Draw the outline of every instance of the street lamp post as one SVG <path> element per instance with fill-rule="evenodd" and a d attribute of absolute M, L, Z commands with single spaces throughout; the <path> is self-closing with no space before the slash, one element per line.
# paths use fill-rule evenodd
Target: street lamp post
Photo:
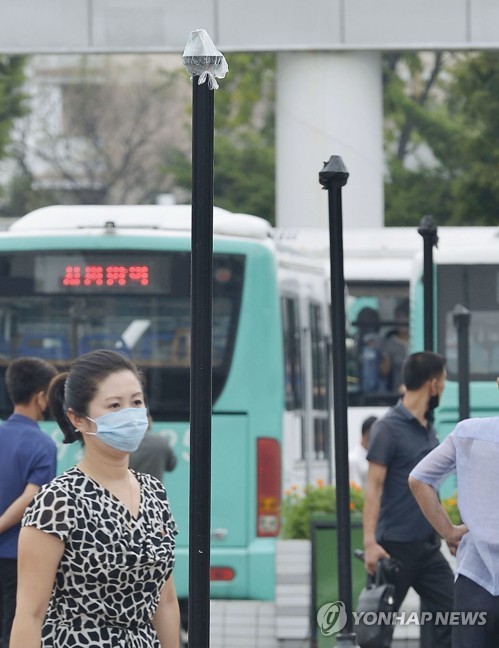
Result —
<path fill-rule="evenodd" d="M 351 556 L 351 539 L 348 449 L 347 394 L 345 310 L 345 289 L 343 255 L 342 212 L 341 190 L 346 183 L 349 175 L 340 156 L 332 156 L 319 174 L 319 183 L 328 191 L 331 280 L 332 355 L 333 397 L 333 410 L 335 446 L 336 489 L 338 567 L 338 587 L 339 599 L 344 603 L 347 622 L 336 638 L 338 644 L 357 646 L 356 636 L 353 632 L 352 610 L 353 606 Z"/>
<path fill-rule="evenodd" d="M 438 242 L 437 227 L 432 215 L 425 215 L 421 220 L 418 230 L 419 234 L 423 237 L 423 287 L 424 293 L 423 297 L 424 307 L 423 313 L 424 321 L 424 350 L 433 351 L 434 347 L 434 301 L 433 278 L 433 248 Z"/>
<path fill-rule="evenodd" d="M 458 378 L 459 400 L 459 421 L 470 418 L 469 381 L 470 366 L 469 359 L 469 329 L 471 317 L 470 311 L 461 304 L 457 304 L 454 308 L 453 313 L 453 321 L 457 331 L 458 347 Z"/>
<path fill-rule="evenodd" d="M 434 305 L 433 248 L 438 242 L 437 227 L 432 215 L 424 215 L 421 220 L 418 232 L 423 238 L 423 313 L 424 351 L 434 351 Z M 420 648 L 426 647 L 431 648 L 434 646 L 434 623 L 421 624 L 420 635 Z M 420 610 L 422 614 L 428 611 L 425 601 L 421 601 Z M 434 421 L 434 413 L 431 409 L 427 415 L 429 421 Z"/>
<path fill-rule="evenodd" d="M 188 609 L 190 645 L 209 647 L 210 627 L 210 577 L 211 465 L 212 356 L 213 240 L 213 191 L 214 91 L 218 86 L 215 77 L 223 77 L 227 71 L 225 59 L 217 50 L 205 30 L 194 30 L 190 35 L 183 54 L 185 68 L 192 74 L 193 89 L 192 150 L 191 308 L 190 434 L 189 561 L 189 596 Z"/>

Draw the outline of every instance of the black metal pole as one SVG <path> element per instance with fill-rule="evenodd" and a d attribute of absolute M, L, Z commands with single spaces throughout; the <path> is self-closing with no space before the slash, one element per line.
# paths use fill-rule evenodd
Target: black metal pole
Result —
<path fill-rule="evenodd" d="M 434 351 L 434 295 L 433 272 L 433 247 L 437 245 L 438 241 L 437 228 L 433 216 L 427 215 L 421 219 L 418 231 L 423 238 L 423 307 L 424 350 L 430 351 Z M 434 623 L 422 624 L 420 631 L 420 648 L 432 648 L 434 645 Z M 421 612 L 427 612 L 426 604 L 422 601 L 421 604 Z M 429 412 L 428 417 L 433 421 L 433 412 Z"/>
<path fill-rule="evenodd" d="M 332 403 L 331 375 L 332 341 L 331 337 L 327 337 L 324 341 L 326 358 L 326 396 L 327 418 L 327 429 L 329 432 L 332 428 L 331 408 Z M 334 476 L 333 463 L 333 449 L 330 442 L 330 437 L 328 437 L 327 444 L 328 477 L 328 483 L 332 485 Z"/>
<path fill-rule="evenodd" d="M 470 367 L 469 364 L 469 329 L 471 314 L 469 310 L 461 304 L 457 304 L 453 311 L 453 321 L 457 330 L 458 342 L 458 378 L 459 400 L 459 420 L 463 420 L 470 417 L 469 380 Z"/>
<path fill-rule="evenodd" d="M 328 189 L 331 278 L 332 357 L 334 434 L 335 442 L 336 498 L 338 541 L 338 587 L 339 599 L 344 603 L 348 621 L 336 638 L 338 643 L 343 642 L 355 646 L 357 637 L 353 633 L 352 606 L 351 528 L 350 519 L 350 506 L 348 452 L 347 390 L 345 312 L 345 289 L 343 255 L 342 212 L 341 188 L 346 184 L 349 175 L 340 156 L 332 156 L 319 174 L 319 181 L 324 189 Z"/>
<path fill-rule="evenodd" d="M 189 599 L 188 606 L 189 628 L 189 645 L 209 648 L 210 624 L 210 541 L 211 449 L 212 369 L 213 223 L 213 152 L 214 130 L 214 91 L 210 89 L 208 83 L 198 84 L 199 77 L 193 76 L 192 189 L 192 243 L 191 266 L 191 367 L 190 390 L 190 513 L 189 544 Z"/>
<path fill-rule="evenodd" d="M 433 248 L 438 242 L 437 227 L 432 216 L 427 215 L 422 217 L 418 231 L 423 238 L 423 251 L 424 255 L 423 266 L 423 271 L 424 309 L 423 313 L 424 321 L 424 349 L 430 351 L 434 351 L 434 300 L 433 277 Z"/>

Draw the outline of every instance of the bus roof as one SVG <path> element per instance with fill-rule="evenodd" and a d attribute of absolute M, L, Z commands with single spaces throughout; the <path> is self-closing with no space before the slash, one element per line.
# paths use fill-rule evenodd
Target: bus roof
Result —
<path fill-rule="evenodd" d="M 54 234 L 66 234 L 72 231 L 104 230 L 110 233 L 116 230 L 158 230 L 179 234 L 191 233 L 192 205 L 55 205 L 34 210 L 11 224 L 8 230 L 11 234 L 41 234 L 49 231 Z M 416 227 L 349 228 L 343 230 L 344 272 L 346 281 L 408 281 L 413 273 L 415 259 L 423 257 L 423 240 Z M 322 259 L 326 266 L 329 262 L 329 230 L 322 228 L 301 228 L 297 229 L 273 228 L 267 220 L 253 215 L 237 214 L 215 206 L 213 212 L 214 235 L 225 236 L 263 241 L 272 238 L 278 251 L 289 259 L 308 258 Z M 499 243 L 499 227 L 437 227 L 438 245 L 434 252 L 440 262 L 450 263 L 459 261 L 460 249 L 469 260 L 471 255 L 480 263 L 486 263 L 485 258 L 496 260 Z"/>
<path fill-rule="evenodd" d="M 117 228 L 134 229 L 152 229 L 182 232 L 191 232 L 192 209 L 191 205 L 57 205 L 42 208 L 32 211 L 9 226 L 9 232 L 18 233 L 31 233 L 49 230 L 64 232 L 71 230 L 104 229 L 110 232 Z M 266 239 L 270 236 L 271 226 L 269 222 L 260 217 L 243 214 L 236 214 L 214 206 L 213 213 L 214 234 L 256 239 Z"/>
<path fill-rule="evenodd" d="M 414 271 L 414 260 L 422 258 L 424 242 L 416 227 L 381 227 L 373 228 L 344 229 L 343 234 L 344 266 L 345 279 L 350 282 L 371 280 L 388 282 L 409 281 Z M 447 263 L 456 262 L 465 249 L 467 258 L 472 254 L 479 260 L 482 252 L 489 248 L 490 253 L 486 253 L 488 259 L 499 248 L 499 228 L 494 226 L 474 227 L 441 226 L 437 228 L 438 244 L 435 250 L 435 258 Z M 293 250 L 297 253 L 308 254 L 314 253 L 318 256 L 329 257 L 329 233 L 328 229 L 305 228 L 301 229 L 276 229 L 273 235 L 280 249 Z"/>
<path fill-rule="evenodd" d="M 347 281 L 363 281 L 370 280 L 391 282 L 396 281 L 409 281 L 412 271 L 412 263 L 414 256 L 422 245 L 422 240 L 416 228 L 393 227 L 395 228 L 370 228 L 348 229 L 343 230 L 344 274 Z M 283 250 L 293 251 L 297 254 L 312 254 L 329 259 L 329 230 L 316 228 L 293 229 L 276 229 L 273 235 L 278 247 Z"/>
<path fill-rule="evenodd" d="M 499 264 L 499 238 L 494 244 L 490 243 L 477 246 L 473 245 L 464 244 L 460 247 L 438 250 L 434 256 L 435 261 L 441 264 L 472 265 L 489 264 Z"/>
<path fill-rule="evenodd" d="M 499 262 L 499 228 L 491 226 L 475 227 L 445 227 L 439 229 L 439 243 L 433 255 L 435 261 L 442 264 L 482 264 Z M 420 265 L 423 261 L 423 250 L 417 256 Z"/>

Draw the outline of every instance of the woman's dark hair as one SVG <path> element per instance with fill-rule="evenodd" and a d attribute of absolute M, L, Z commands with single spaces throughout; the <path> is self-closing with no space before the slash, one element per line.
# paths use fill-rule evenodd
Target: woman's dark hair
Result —
<path fill-rule="evenodd" d="M 446 361 L 444 357 L 436 353 L 428 351 L 424 351 L 411 354 L 406 360 L 403 367 L 403 379 L 406 389 L 412 391 L 419 389 L 429 380 L 436 378 L 440 378 L 445 369 Z"/>
<path fill-rule="evenodd" d="M 49 408 L 64 435 L 64 443 L 71 443 L 77 440 L 82 441 L 82 435 L 74 427 L 67 415 L 68 408 L 80 415 L 88 415 L 88 405 L 93 399 L 101 382 L 114 373 L 126 370 L 131 371 L 143 386 L 143 378 L 134 364 L 123 354 L 115 351 L 99 349 L 85 354 L 76 359 L 71 366 L 69 372 L 58 374 L 50 383 L 48 394 L 48 402 Z"/>

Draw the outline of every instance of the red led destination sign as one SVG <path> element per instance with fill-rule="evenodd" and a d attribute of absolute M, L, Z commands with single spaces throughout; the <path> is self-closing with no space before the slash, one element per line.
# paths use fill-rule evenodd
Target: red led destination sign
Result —
<path fill-rule="evenodd" d="M 130 266 L 122 265 L 69 265 L 66 266 L 64 275 L 61 280 L 61 286 L 66 287 L 87 287 L 98 286 L 103 288 L 108 287 L 130 287 L 149 286 L 149 265 L 134 265 Z"/>

